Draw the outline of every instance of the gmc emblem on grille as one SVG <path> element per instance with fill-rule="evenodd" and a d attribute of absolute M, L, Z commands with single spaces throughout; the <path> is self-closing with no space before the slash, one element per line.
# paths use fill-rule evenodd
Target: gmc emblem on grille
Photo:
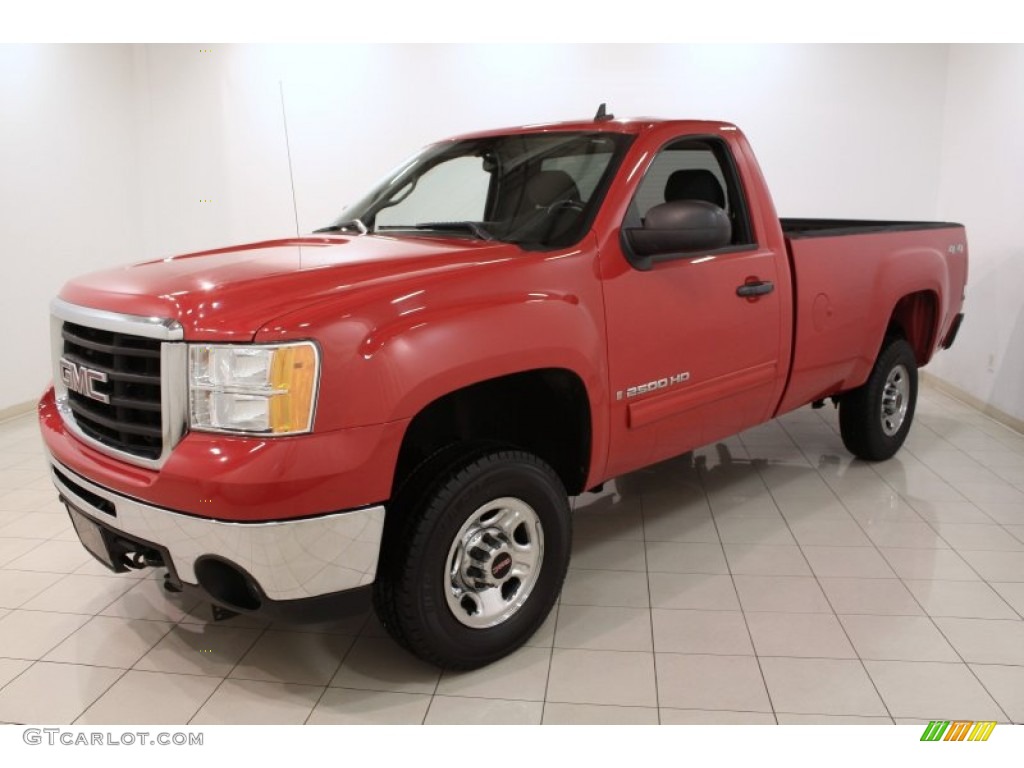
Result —
<path fill-rule="evenodd" d="M 95 383 L 108 381 L 107 373 L 76 364 L 62 357 L 59 361 L 61 379 L 67 389 L 103 403 L 109 405 L 109 396 L 95 389 Z"/>

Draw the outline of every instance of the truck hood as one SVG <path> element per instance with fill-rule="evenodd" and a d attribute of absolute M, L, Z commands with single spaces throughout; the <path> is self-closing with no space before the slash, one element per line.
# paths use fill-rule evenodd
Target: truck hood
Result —
<path fill-rule="evenodd" d="M 245 340 L 253 338 L 259 329 L 276 317 L 340 293 L 422 277 L 444 271 L 459 270 L 512 257 L 522 252 L 515 245 L 453 238 L 400 238 L 369 235 L 358 237 L 323 236 L 266 241 L 166 258 L 90 274 L 67 283 L 60 293 L 61 299 L 77 305 L 126 314 L 176 319 L 183 326 L 187 340 Z"/>

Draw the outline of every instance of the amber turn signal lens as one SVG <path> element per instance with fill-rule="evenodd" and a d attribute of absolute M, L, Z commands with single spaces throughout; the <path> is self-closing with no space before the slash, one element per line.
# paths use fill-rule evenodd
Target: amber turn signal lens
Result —
<path fill-rule="evenodd" d="M 271 370 L 271 387 L 275 392 L 270 404 L 270 425 L 272 433 L 291 433 L 308 431 L 311 423 L 317 374 L 317 365 L 315 349 L 312 345 L 304 344 L 278 348 L 274 354 Z"/>

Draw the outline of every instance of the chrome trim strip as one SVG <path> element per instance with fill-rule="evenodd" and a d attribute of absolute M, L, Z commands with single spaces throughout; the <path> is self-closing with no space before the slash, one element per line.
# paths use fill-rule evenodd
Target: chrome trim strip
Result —
<path fill-rule="evenodd" d="M 161 455 L 153 464 L 152 468 L 157 469 L 161 467 L 188 429 L 189 414 L 188 373 L 188 344 L 180 343 L 161 343 L 161 403 L 163 438 Z"/>
<path fill-rule="evenodd" d="M 59 298 L 54 298 L 50 304 L 51 313 L 62 320 L 105 331 L 124 333 L 167 341 L 179 341 L 184 339 L 184 328 L 175 320 L 162 318 L 123 314 L 71 304 Z"/>
<path fill-rule="evenodd" d="M 74 305 L 56 297 L 51 302 L 51 354 L 53 361 L 53 382 L 57 408 L 67 429 L 78 439 L 101 453 L 131 464 L 150 469 L 158 469 L 163 466 L 173 449 L 187 431 L 188 417 L 187 345 L 182 342 L 184 331 L 180 323 L 175 320 L 124 314 Z M 69 322 L 101 330 L 139 336 L 161 340 L 161 397 L 162 419 L 162 453 L 155 459 L 149 459 L 113 448 L 89 436 L 77 425 L 68 403 L 68 396 L 59 368 L 59 362 L 63 349 L 62 322 Z"/>
<path fill-rule="evenodd" d="M 49 456 L 52 479 L 60 493 L 75 506 L 109 527 L 164 547 L 168 550 L 179 578 L 190 584 L 197 584 L 194 568 L 196 560 L 205 555 L 218 555 L 243 568 L 256 579 L 266 596 L 273 600 L 301 599 L 347 590 L 372 583 L 375 577 L 386 508 L 379 506 L 297 520 L 260 523 L 236 523 L 206 519 L 169 511 L 111 491 L 82 478 Z M 116 517 L 101 511 L 66 486 L 55 473 L 54 468 L 66 473 L 79 485 L 116 506 Z"/>

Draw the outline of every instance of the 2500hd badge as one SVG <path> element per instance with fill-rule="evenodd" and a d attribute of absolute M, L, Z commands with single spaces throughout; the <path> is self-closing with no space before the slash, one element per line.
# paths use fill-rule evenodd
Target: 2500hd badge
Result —
<path fill-rule="evenodd" d="M 624 395 L 626 399 L 667 388 L 671 386 L 685 382 L 689 380 L 690 376 L 689 372 L 682 373 L 662 378 L 647 383 L 627 388 L 624 393 L 622 390 L 616 392 L 616 400 L 622 400 Z"/>

